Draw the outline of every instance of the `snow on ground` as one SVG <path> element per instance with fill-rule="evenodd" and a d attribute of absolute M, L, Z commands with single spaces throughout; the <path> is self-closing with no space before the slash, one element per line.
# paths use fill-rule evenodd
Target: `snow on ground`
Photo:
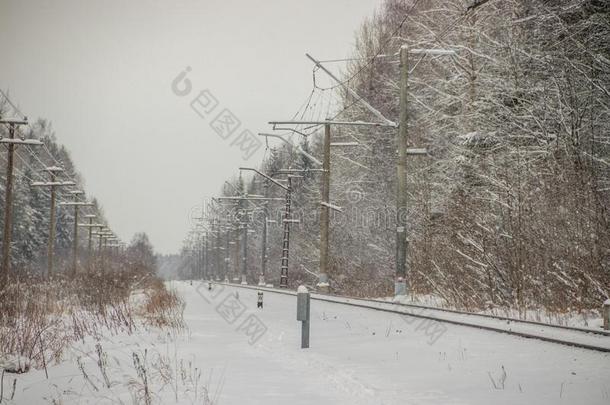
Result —
<path fill-rule="evenodd" d="M 217 285 L 209 292 L 206 284 L 176 282 L 172 284 L 186 300 L 185 320 L 190 331 L 179 336 L 153 330 L 130 336 L 108 336 L 100 343 L 107 357 L 110 388 L 105 388 L 105 379 L 100 371 L 94 341 L 77 344 L 65 362 L 49 368 L 49 381 L 42 369 L 19 375 L 14 401 L 9 403 L 30 404 L 50 402 L 53 398 L 64 403 L 131 403 L 142 379 L 134 367 L 133 352 L 147 358 L 148 378 L 152 381 L 153 403 L 203 403 L 202 391 L 206 386 L 220 405 L 321 404 L 384 404 L 605 404 L 610 403 L 610 354 L 575 348 L 455 325 L 425 323 L 420 319 L 327 302 L 311 301 L 311 348 L 300 350 L 300 324 L 296 320 L 296 297 L 264 292 L 264 309 L 256 310 L 257 291 Z M 87 381 L 75 360 L 79 355 L 84 369 L 98 391 Z M 10 391 L 13 375 L 6 374 L 3 392 Z M 187 382 L 200 371 L 200 383 Z M 165 378 L 160 370 L 168 370 L 176 378 Z M 169 381 L 164 387 L 159 381 Z"/>
<path fill-rule="evenodd" d="M 529 309 L 525 311 L 519 311 L 514 309 L 500 308 L 492 308 L 477 312 L 477 313 L 546 323 L 564 326 L 598 329 L 602 327 L 603 321 L 601 311 L 602 303 L 600 303 L 600 310 L 592 310 L 572 311 L 564 313 L 555 313 L 549 312 L 543 309 Z M 440 308 L 457 309 L 447 304 L 445 300 L 433 294 L 421 294 L 401 297 L 398 301 L 395 297 L 386 297 L 379 299 L 382 300 L 407 304 L 415 304 Z"/>
<path fill-rule="evenodd" d="M 403 306 L 381 301 L 367 301 L 355 298 L 349 298 L 312 294 L 312 298 L 323 301 L 345 303 L 383 310 L 398 311 L 406 315 L 413 315 L 417 317 L 432 317 L 439 320 L 445 320 L 450 324 L 460 323 L 484 328 L 491 328 L 495 331 L 502 331 L 525 334 L 542 338 L 561 341 L 602 348 L 610 351 L 610 335 L 587 333 L 577 330 L 568 330 L 550 326 L 546 324 L 535 324 L 523 322 L 513 322 L 508 320 L 479 316 L 475 314 L 463 313 L 453 313 L 441 310 L 429 308 L 416 308 Z M 430 322 L 424 320 L 419 329 L 423 330 L 430 335 L 431 341 L 437 338 L 447 323 Z"/>

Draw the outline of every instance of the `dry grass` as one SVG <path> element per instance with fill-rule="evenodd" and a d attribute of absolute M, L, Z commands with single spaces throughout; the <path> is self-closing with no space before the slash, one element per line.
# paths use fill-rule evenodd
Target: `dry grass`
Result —
<path fill-rule="evenodd" d="M 180 329 L 184 327 L 183 319 L 184 303 L 175 290 L 168 290 L 162 281 L 157 279 L 145 291 L 145 297 L 144 302 L 140 307 L 141 311 L 140 314 L 146 320 L 148 324 L 156 327 L 165 328 Z"/>
<path fill-rule="evenodd" d="M 64 350 L 70 343 L 90 337 L 97 338 L 108 332 L 112 334 L 126 333 L 131 334 L 141 325 L 177 329 L 184 327 L 182 316 L 184 304 L 174 291 L 168 291 L 163 283 L 150 274 L 132 273 L 126 271 L 116 272 L 93 271 L 89 273 L 82 271 L 75 280 L 59 275 L 47 281 L 37 277 L 29 277 L 10 283 L 0 294 L 0 359 L 20 358 L 26 359 L 28 366 L 46 369 L 47 364 L 60 361 Z M 135 291 L 142 291 L 146 297 L 143 302 L 130 299 Z"/>

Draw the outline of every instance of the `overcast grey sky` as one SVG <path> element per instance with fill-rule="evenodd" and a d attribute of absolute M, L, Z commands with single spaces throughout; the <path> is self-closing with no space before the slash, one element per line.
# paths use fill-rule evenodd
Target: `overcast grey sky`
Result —
<path fill-rule="evenodd" d="M 146 231 L 158 252 L 167 253 L 177 252 L 189 227 L 188 218 L 191 208 L 218 192 L 225 178 L 235 173 L 244 160 L 242 152 L 216 134 L 188 105 L 193 96 L 179 97 L 171 91 L 171 81 L 188 65 L 192 69 L 189 75 L 195 97 L 199 90 L 209 89 L 219 101 L 219 108 L 229 108 L 242 122 L 242 127 L 254 132 L 268 130 L 267 120 L 291 118 L 311 89 L 311 63 L 303 55 L 308 52 L 321 59 L 351 56 L 355 31 L 364 19 L 380 6 L 381 0 L 194 0 L 187 1 L 135 0 L 126 1 L 42 0 L 0 0 L 0 88 L 10 91 L 11 98 L 31 120 L 41 117 L 51 120 L 60 142 L 68 147 L 78 168 L 86 180 L 86 189 L 100 199 L 112 227 L 122 239 L 129 241 L 135 232 Z M 258 166 L 263 155 L 262 149 L 247 162 Z"/>

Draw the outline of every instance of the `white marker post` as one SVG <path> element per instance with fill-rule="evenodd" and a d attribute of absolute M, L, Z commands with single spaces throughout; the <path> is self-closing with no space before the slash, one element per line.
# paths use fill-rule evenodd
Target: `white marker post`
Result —
<path fill-rule="evenodd" d="M 300 285 L 297 290 L 297 321 L 302 321 L 302 331 L 301 348 L 309 348 L 310 315 L 310 294 L 306 286 Z"/>
<path fill-rule="evenodd" d="M 606 330 L 610 330 L 610 298 L 609 298 L 605 301 L 604 302 L 604 306 L 602 310 L 602 315 L 604 318 L 604 329 Z"/>

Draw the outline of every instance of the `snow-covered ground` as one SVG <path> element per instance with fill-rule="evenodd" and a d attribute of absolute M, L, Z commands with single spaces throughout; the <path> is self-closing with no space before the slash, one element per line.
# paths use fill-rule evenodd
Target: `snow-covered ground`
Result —
<path fill-rule="evenodd" d="M 100 367 L 94 341 L 76 344 L 62 364 L 48 368 L 49 380 L 42 369 L 18 376 L 13 403 L 28 404 L 48 402 L 65 403 L 132 403 L 134 395 L 143 398 L 143 372 L 138 373 L 133 353 L 145 364 L 153 403 L 204 403 L 204 390 L 221 405 L 249 404 L 385 404 L 610 404 L 610 354 L 575 348 L 455 325 L 433 323 L 415 318 L 327 302 L 311 301 L 311 345 L 310 349 L 300 349 L 300 324 L 296 320 L 296 297 L 264 292 L 264 310 L 256 309 L 257 291 L 217 285 L 210 291 L 196 283 L 176 282 L 172 284 L 182 294 L 186 302 L 185 318 L 189 331 L 179 335 L 150 330 L 127 336 L 121 335 L 107 336 L 100 342 L 107 367 Z M 13 374 L 4 376 L 4 397 L 11 392 Z"/>
<path fill-rule="evenodd" d="M 572 311 L 564 313 L 554 313 L 541 309 L 521 311 L 505 308 L 490 308 L 477 313 L 517 319 L 574 327 L 598 329 L 602 327 L 603 323 L 601 312 L 602 303 L 600 303 L 600 310 L 590 310 Z M 421 295 L 412 295 L 406 296 L 397 301 L 394 297 L 385 297 L 381 300 L 411 304 L 430 306 L 440 308 L 457 309 L 448 304 L 441 298 L 435 295 L 429 294 L 423 294 Z"/>

